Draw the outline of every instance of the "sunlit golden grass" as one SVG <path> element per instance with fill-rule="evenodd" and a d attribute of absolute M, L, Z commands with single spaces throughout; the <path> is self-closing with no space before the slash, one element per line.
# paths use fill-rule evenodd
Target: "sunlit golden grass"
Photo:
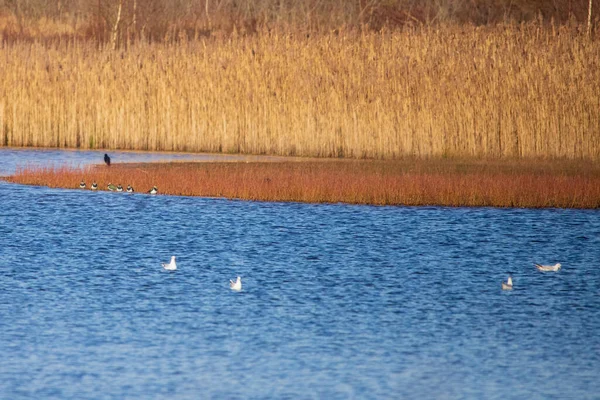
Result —
<path fill-rule="evenodd" d="M 325 160 L 304 162 L 200 163 L 115 164 L 110 167 L 98 166 L 82 168 L 42 168 L 30 167 L 20 168 L 14 176 L 8 178 L 10 182 L 76 189 L 83 178 L 88 186 L 95 180 L 103 191 L 109 183 L 133 186 L 137 192 L 146 192 L 154 185 L 158 186 L 159 194 L 217 197 L 267 201 L 284 201 L 392 205 L 494 206 L 499 207 L 537 207 L 600 208 L 600 168 L 597 164 L 565 162 L 553 163 L 548 161 L 526 162 L 521 161 L 495 162 L 444 160 L 346 161 Z"/>
<path fill-rule="evenodd" d="M 405 156 L 548 157 L 599 159 L 600 150 L 600 41 L 590 40 L 570 27 L 551 28 L 533 24 L 489 27 L 444 26 L 383 33 L 341 31 L 329 34 L 299 35 L 262 31 L 252 36 L 217 38 L 170 44 L 138 44 L 116 51 L 89 43 L 69 42 L 55 45 L 30 43 L 2 44 L 0 48 L 0 145 L 246 153 L 332 157 L 393 159 Z"/>

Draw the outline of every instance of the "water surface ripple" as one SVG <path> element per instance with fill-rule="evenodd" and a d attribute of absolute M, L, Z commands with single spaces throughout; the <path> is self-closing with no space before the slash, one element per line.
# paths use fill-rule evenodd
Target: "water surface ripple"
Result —
<path fill-rule="evenodd" d="M 382 207 L 267 203 L 27 187 L 0 182 L 0 399 L 51 398 L 72 399 L 323 398 L 597 398 L 600 391 L 600 212 L 587 210 L 545 210 Z M 533 266 L 533 262 L 563 263 L 559 273 L 540 273 Z M 167 273 L 159 265 L 176 254 L 179 270 Z M 229 290 L 228 281 L 240 274 L 244 287 L 240 294 Z M 499 283 L 512 273 L 516 290 L 503 293 Z"/>

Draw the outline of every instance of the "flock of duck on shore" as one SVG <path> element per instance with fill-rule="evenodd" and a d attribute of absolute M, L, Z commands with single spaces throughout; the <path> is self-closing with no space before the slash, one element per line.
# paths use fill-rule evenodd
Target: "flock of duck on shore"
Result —
<path fill-rule="evenodd" d="M 124 188 L 119 184 L 115 186 L 114 184 L 108 182 L 107 189 L 109 191 L 123 192 Z M 158 188 L 155 186 L 146 192 L 154 195 L 158 193 Z M 134 188 L 129 184 L 125 190 L 127 193 L 131 193 L 135 192 Z M 98 184 L 94 181 L 90 187 L 90 190 L 98 190 Z M 79 189 L 86 189 L 86 183 L 82 180 L 79 185 Z"/>
<path fill-rule="evenodd" d="M 121 184 L 115 185 L 109 182 L 107 186 L 107 191 L 112 191 L 123 192 L 124 190 Z M 104 154 L 104 161 L 107 166 L 111 166 L 111 160 L 108 154 Z M 158 194 L 158 188 L 154 185 L 147 193 L 152 194 Z M 90 185 L 90 190 L 98 190 L 98 185 L 94 180 L 91 186 Z M 135 192 L 134 188 L 130 185 L 128 185 L 125 191 L 128 193 L 132 193 Z M 82 180 L 79 185 L 79 189 L 86 189 L 86 183 Z"/>
<path fill-rule="evenodd" d="M 554 264 L 556 265 L 550 265 L 534 264 L 536 268 L 540 271 L 545 272 L 556 272 L 560 270 L 561 268 L 561 264 L 559 263 Z M 513 285 L 512 278 L 510 275 L 507 280 L 507 282 L 502 282 L 502 290 L 511 290 L 513 289 Z"/>

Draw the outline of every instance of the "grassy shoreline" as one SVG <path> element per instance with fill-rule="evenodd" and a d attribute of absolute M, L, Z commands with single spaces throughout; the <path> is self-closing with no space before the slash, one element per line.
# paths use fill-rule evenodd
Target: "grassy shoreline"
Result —
<path fill-rule="evenodd" d="M 41 168 L 29 167 L 21 168 L 13 175 L 3 179 L 14 183 L 76 189 L 82 179 L 89 187 L 93 180 L 97 182 L 100 190 L 105 190 L 108 183 L 133 186 L 137 192 L 145 192 L 155 185 L 159 187 L 159 194 L 227 198 L 259 201 L 390 205 L 489 206 L 493 207 L 556 208 L 600 208 L 600 164 L 580 161 L 520 160 L 504 161 L 440 159 L 419 160 L 405 159 L 401 160 L 330 160 L 294 162 L 193 162 L 114 164 L 110 167 L 105 166 Z"/>

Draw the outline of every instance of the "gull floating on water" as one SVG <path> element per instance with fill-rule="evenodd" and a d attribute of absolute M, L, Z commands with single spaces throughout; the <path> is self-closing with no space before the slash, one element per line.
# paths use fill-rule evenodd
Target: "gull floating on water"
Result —
<path fill-rule="evenodd" d="M 554 264 L 556 265 L 547 265 L 535 264 L 536 268 L 540 271 L 549 272 L 555 272 L 560 270 L 561 268 L 561 264 L 559 263 Z"/>
<path fill-rule="evenodd" d="M 79 188 L 84 189 L 85 189 L 86 185 L 84 181 L 82 180 L 80 183 Z"/>
<path fill-rule="evenodd" d="M 513 288 L 512 278 L 510 275 L 507 280 L 507 282 L 502 282 L 502 290 L 512 290 Z"/>
<path fill-rule="evenodd" d="M 235 291 L 241 291 L 242 287 L 241 278 L 238 276 L 236 281 L 230 280 L 230 288 Z"/>
<path fill-rule="evenodd" d="M 174 256 L 172 256 L 169 264 L 163 263 L 161 263 L 162 267 L 167 270 L 176 270 L 177 268 L 175 259 L 177 258 Z"/>

